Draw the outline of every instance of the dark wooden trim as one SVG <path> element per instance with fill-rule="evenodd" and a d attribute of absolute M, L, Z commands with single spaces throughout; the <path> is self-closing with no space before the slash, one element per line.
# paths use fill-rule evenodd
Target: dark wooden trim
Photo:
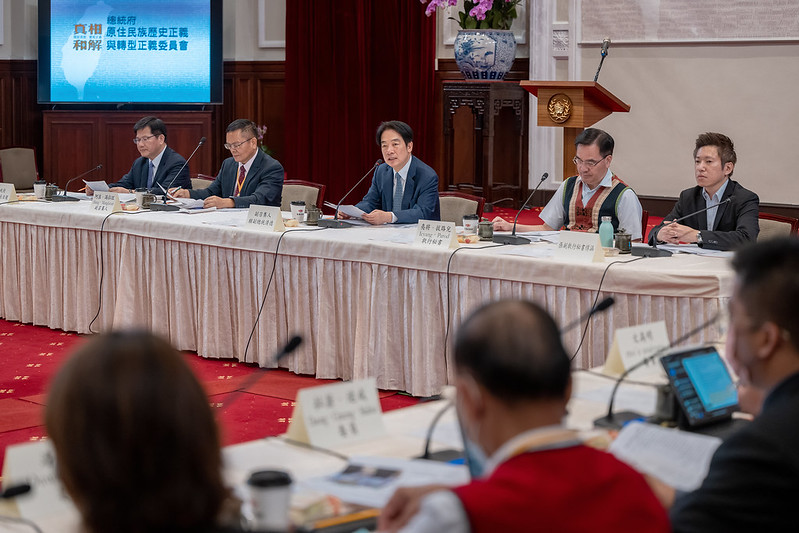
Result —
<path fill-rule="evenodd" d="M 37 156 L 37 165 L 41 172 L 42 166 L 42 120 L 41 107 L 37 103 L 37 60 L 0 60 L 0 147 L 13 145 L 28 146 L 35 148 Z"/>

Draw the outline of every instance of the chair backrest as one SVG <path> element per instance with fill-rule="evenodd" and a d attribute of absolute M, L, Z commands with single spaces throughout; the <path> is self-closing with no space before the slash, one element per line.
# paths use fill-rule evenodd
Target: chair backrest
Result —
<path fill-rule="evenodd" d="M 285 179 L 283 185 L 281 211 L 290 211 L 290 205 L 292 201 L 305 201 L 306 208 L 313 204 L 321 210 L 324 199 L 324 194 L 326 189 L 326 185 L 305 180 L 293 179 Z"/>
<path fill-rule="evenodd" d="M 0 176 L 3 182 L 14 184 L 16 190 L 32 190 L 38 175 L 36 164 L 35 149 L 28 147 L 8 147 L 10 148 L 0 149 Z"/>
<path fill-rule="evenodd" d="M 642 219 L 641 217 L 642 225 L 642 242 L 647 242 L 647 230 L 649 214 L 647 210 L 642 210 Z"/>
<path fill-rule="evenodd" d="M 477 214 L 478 217 L 482 217 L 485 202 L 485 198 L 455 191 L 439 192 L 441 221 L 453 222 L 457 225 L 463 225 L 463 217 L 466 215 Z"/>
<path fill-rule="evenodd" d="M 799 219 L 770 213 L 765 213 L 761 212 L 759 215 L 759 223 L 760 229 L 757 240 L 760 241 L 772 238 L 798 234 L 799 228 Z"/>
<path fill-rule="evenodd" d="M 192 188 L 195 189 L 203 189 L 209 187 L 211 183 L 215 180 L 215 177 L 203 174 L 198 174 L 196 178 L 191 178 Z"/>

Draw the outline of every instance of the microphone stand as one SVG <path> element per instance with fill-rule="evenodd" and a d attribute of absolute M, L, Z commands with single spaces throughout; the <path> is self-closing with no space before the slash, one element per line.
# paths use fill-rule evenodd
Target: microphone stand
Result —
<path fill-rule="evenodd" d="M 601 301 L 589 311 L 560 330 L 561 335 L 573 329 L 578 326 L 583 322 L 588 320 L 598 313 L 604 311 L 615 304 L 615 300 L 612 296 L 608 296 Z"/>
<path fill-rule="evenodd" d="M 696 328 L 679 338 L 668 346 L 660 349 L 630 367 L 623 372 L 617 380 L 610 396 L 608 410 L 606 415 L 595 420 L 594 426 L 613 429 L 619 429 L 632 420 L 637 420 L 643 418 L 643 415 L 632 411 L 626 411 L 618 413 L 613 412 L 614 403 L 616 394 L 619 387 L 626 377 L 635 370 L 647 364 L 663 354 L 675 346 L 680 344 L 702 330 L 713 324 L 719 319 L 720 315 L 718 314 L 712 318 Z"/>
<path fill-rule="evenodd" d="M 521 213 L 537 191 L 541 185 L 548 177 L 548 173 L 545 172 L 542 176 L 540 180 L 519 210 L 514 220 L 514 222 L 511 235 L 493 235 L 493 242 L 496 243 L 512 245 L 521 245 L 530 243 L 531 239 L 524 237 L 516 236 L 516 229 L 518 218 Z"/>
<path fill-rule="evenodd" d="M 603 45 L 601 51 L 601 59 L 593 81 L 597 82 L 600 71 L 603 65 L 604 60 L 608 53 L 608 49 L 611 41 L 608 37 L 603 40 Z"/>
<path fill-rule="evenodd" d="M 657 248 L 657 234 L 654 237 L 654 243 L 651 247 L 643 246 L 638 246 L 632 247 L 631 255 L 635 256 L 650 257 L 670 257 L 674 254 L 670 251 Z M 666 226 L 680 222 L 686 219 L 731 202 L 734 196 L 731 196 L 713 205 L 668 222 L 662 225 L 661 229 Z"/>
<path fill-rule="evenodd" d="M 174 205 L 170 205 L 166 203 L 169 188 L 173 185 L 175 181 L 199 148 L 203 145 L 206 140 L 206 137 L 202 137 L 197 146 L 183 165 L 170 182 L 165 190 L 159 182 L 159 186 L 164 192 L 164 199 L 163 203 L 158 203 L 154 202 L 150 204 L 150 211 L 178 211 L 181 207 Z"/>
<path fill-rule="evenodd" d="M 347 198 L 364 180 L 372 172 L 383 162 L 382 159 L 378 159 L 375 163 L 353 187 L 342 197 L 336 206 L 336 208 L 333 219 L 320 219 L 318 222 L 318 227 L 325 228 L 341 229 L 346 228 L 353 227 L 353 224 L 337 218 L 340 207 L 345 198 Z"/>
<path fill-rule="evenodd" d="M 68 181 L 65 186 L 63 195 L 53 195 L 51 199 L 53 202 L 74 201 L 79 201 L 78 198 L 71 197 L 67 195 L 67 190 L 70 183 L 90 173 L 102 168 L 102 164 L 100 164 L 94 168 L 87 171 L 80 175 L 73 178 Z"/>

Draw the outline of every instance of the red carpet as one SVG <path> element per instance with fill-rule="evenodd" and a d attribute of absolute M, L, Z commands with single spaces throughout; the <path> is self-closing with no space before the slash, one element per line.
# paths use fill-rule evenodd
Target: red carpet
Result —
<path fill-rule="evenodd" d="M 210 403 L 216 414 L 223 442 L 226 445 L 283 433 L 287 430 L 297 393 L 299 389 L 333 383 L 337 380 L 318 380 L 311 376 L 300 376 L 284 370 L 263 371 L 257 367 L 230 360 L 205 359 L 188 352 L 186 358 L 208 395 Z M 0 349 L 4 361 L 0 368 L 0 472 L 7 445 L 47 438 L 42 419 L 49 380 L 68 356 L 85 338 L 79 335 L 0 320 Z M 386 411 L 415 404 L 419 400 L 393 391 L 379 391 L 382 407 Z M 252 373 L 261 373 L 260 378 L 244 393 L 234 393 Z"/>

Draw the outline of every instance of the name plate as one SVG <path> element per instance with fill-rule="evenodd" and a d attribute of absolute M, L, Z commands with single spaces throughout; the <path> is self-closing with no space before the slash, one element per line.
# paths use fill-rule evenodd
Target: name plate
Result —
<path fill-rule="evenodd" d="M 94 192 L 91 206 L 93 211 L 105 214 L 120 212 L 122 211 L 118 193 L 106 192 Z"/>
<path fill-rule="evenodd" d="M 36 520 L 53 515 L 59 515 L 66 512 L 77 517 L 77 513 L 57 476 L 55 455 L 51 442 L 46 440 L 29 443 L 11 445 L 6 448 L 5 459 L 3 470 L 3 488 L 21 483 L 30 483 L 31 491 L 14 499 L 21 516 L 31 520 Z"/>
<path fill-rule="evenodd" d="M 604 261 L 604 253 L 598 233 L 593 233 L 573 231 L 559 231 L 559 241 L 553 257 L 557 259 L 565 260 L 571 262 L 587 263 Z"/>
<path fill-rule="evenodd" d="M 248 212 L 245 226 L 247 227 L 269 232 L 276 231 L 284 231 L 285 228 L 280 208 L 275 206 L 250 205 Z"/>
<path fill-rule="evenodd" d="M 614 339 L 604 367 L 604 373 L 611 375 L 619 375 L 636 364 L 658 351 L 669 347 L 670 343 L 664 320 L 630 327 L 617 329 L 614 334 Z M 648 372 L 659 373 L 661 366 L 653 362 L 653 369 Z"/>
<path fill-rule="evenodd" d="M 10 183 L 0 183 L 0 203 L 14 202 L 18 201 L 14 185 Z"/>
<path fill-rule="evenodd" d="M 448 249 L 458 247 L 456 235 L 456 227 L 454 223 L 450 222 L 446 222 L 425 220 L 419 220 L 415 238 L 414 245 L 429 247 Z"/>
<path fill-rule="evenodd" d="M 287 434 L 290 438 L 316 446 L 329 447 L 367 441 L 385 435 L 381 409 L 378 399 L 375 378 L 308 388 L 299 391 L 290 426 Z"/>

